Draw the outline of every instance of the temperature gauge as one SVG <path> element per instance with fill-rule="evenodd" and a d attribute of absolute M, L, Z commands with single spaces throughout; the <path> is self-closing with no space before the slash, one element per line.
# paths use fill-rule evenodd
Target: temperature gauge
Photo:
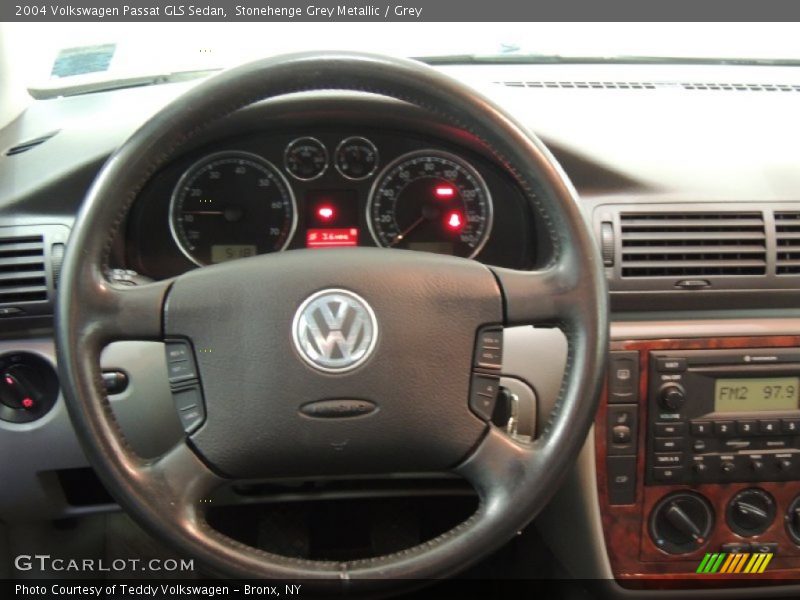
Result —
<path fill-rule="evenodd" d="M 343 177 L 352 180 L 362 180 L 371 176 L 378 167 L 379 159 L 377 148 L 368 138 L 354 136 L 342 140 L 337 147 L 335 153 L 335 167 Z"/>

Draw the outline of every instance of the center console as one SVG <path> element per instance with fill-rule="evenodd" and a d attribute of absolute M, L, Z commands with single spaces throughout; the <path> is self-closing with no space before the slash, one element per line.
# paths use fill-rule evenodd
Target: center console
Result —
<path fill-rule="evenodd" d="M 607 552 L 614 576 L 624 585 L 633 586 L 636 580 L 657 578 L 688 581 L 694 586 L 701 577 L 722 584 L 732 578 L 800 579 L 800 336 L 618 341 L 612 342 L 607 383 L 595 426 L 598 491 Z M 710 553 L 720 565 L 708 568 L 701 565 Z M 731 568 L 737 555 L 743 556 L 741 569 Z"/>

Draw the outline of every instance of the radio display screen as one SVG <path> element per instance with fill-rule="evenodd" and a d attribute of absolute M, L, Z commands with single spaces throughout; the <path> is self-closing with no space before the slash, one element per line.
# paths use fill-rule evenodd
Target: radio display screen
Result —
<path fill-rule="evenodd" d="M 741 378 L 715 379 L 715 412 L 747 412 L 770 411 L 784 411 L 797 410 L 800 399 L 800 377 L 772 377 L 768 378 Z"/>

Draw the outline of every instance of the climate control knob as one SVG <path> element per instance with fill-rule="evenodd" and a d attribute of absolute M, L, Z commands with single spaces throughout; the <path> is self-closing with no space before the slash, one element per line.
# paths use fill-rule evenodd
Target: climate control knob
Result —
<path fill-rule="evenodd" d="M 767 530 L 774 520 L 776 512 L 776 503 L 770 494 L 759 488 L 751 488 L 739 492 L 730 501 L 727 508 L 726 515 L 728 524 L 732 531 L 745 537 L 758 535 Z"/>
<path fill-rule="evenodd" d="M 676 492 L 666 496 L 657 503 L 650 516 L 649 525 L 650 534 L 657 547 L 671 554 L 680 554 L 692 552 L 705 545 L 714 522 L 714 516 L 712 507 L 704 497 L 698 494 L 690 492 Z"/>
<path fill-rule="evenodd" d="M 660 388 L 659 395 L 659 403 L 661 407 L 667 410 L 674 411 L 680 410 L 686 400 L 684 387 L 676 383 L 667 383 Z"/>

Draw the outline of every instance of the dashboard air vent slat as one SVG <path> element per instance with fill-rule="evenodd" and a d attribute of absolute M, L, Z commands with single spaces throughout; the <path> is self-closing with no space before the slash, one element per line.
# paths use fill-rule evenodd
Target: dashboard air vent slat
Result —
<path fill-rule="evenodd" d="M 800 211 L 793 212 L 775 212 L 776 240 L 776 274 L 781 275 L 800 275 Z"/>
<path fill-rule="evenodd" d="M 622 277 L 729 276 L 754 275 L 765 275 L 767 266 L 766 247 L 766 236 L 763 214 L 759 212 L 735 213 L 642 213 L 622 212 L 620 216 L 621 252 Z"/>
<path fill-rule="evenodd" d="M 48 291 L 46 271 L 44 236 L 40 235 L 35 236 L 13 237 L 0 239 L 0 304 L 48 301 Z"/>

